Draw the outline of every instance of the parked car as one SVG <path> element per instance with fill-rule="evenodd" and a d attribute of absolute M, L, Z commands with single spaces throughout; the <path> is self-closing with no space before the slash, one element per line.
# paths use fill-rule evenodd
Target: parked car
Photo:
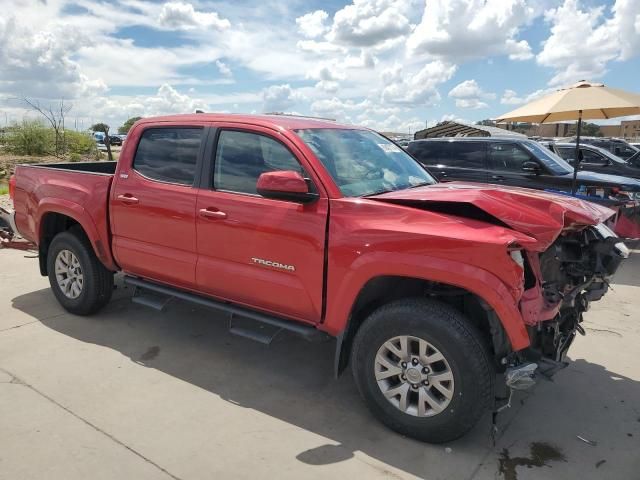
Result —
<path fill-rule="evenodd" d="M 109 135 L 109 141 L 111 145 L 116 146 L 122 146 L 123 142 L 122 138 L 121 138 L 117 135 Z"/>
<path fill-rule="evenodd" d="M 632 164 L 613 154 L 608 150 L 589 144 L 581 145 L 580 146 L 580 153 L 582 157 L 580 164 L 581 169 L 602 173 L 622 176 L 639 179 L 640 177 L 640 166 L 636 167 Z M 548 142 L 547 146 L 550 150 L 557 154 L 564 159 L 573 167 L 575 162 L 576 145 L 569 143 Z"/>
<path fill-rule="evenodd" d="M 104 132 L 93 132 L 93 137 L 97 144 L 105 145 L 104 144 L 104 140 L 105 136 Z"/>
<path fill-rule="evenodd" d="M 590 144 L 604 149 L 623 159 L 626 159 L 634 155 L 640 150 L 622 139 L 609 137 L 582 137 L 581 135 L 580 143 L 585 144 Z M 562 140 L 566 142 L 575 144 L 576 139 L 575 137 L 572 137 Z"/>
<path fill-rule="evenodd" d="M 48 277 L 54 295 L 66 310 L 84 316 L 99 311 L 111 298 L 114 272 L 122 272 L 125 283 L 135 286 L 134 301 L 161 310 L 172 297 L 228 313 L 231 333 L 268 343 L 273 336 L 234 323 L 238 316 L 315 341 L 336 337 L 335 368 L 339 374 L 350 361 L 357 388 L 375 416 L 395 431 L 426 441 L 445 442 L 467 433 L 487 409 L 495 408 L 496 371 L 502 374 L 501 385 L 521 389 L 534 383 L 531 374 L 537 369 L 549 374 L 561 367 L 589 304 L 605 295 L 612 276 L 630 251 L 604 224 L 614 213 L 611 209 L 565 196 L 504 187 L 460 183 L 440 184 L 404 150 L 370 130 L 307 118 L 295 117 L 194 114 L 141 119 L 133 126 L 118 162 L 19 165 L 11 182 L 15 209 L 11 221 L 22 236 L 38 245 L 40 272 Z"/>
<path fill-rule="evenodd" d="M 458 180 L 507 185 L 571 194 L 573 179 L 573 167 L 564 160 L 537 142 L 527 139 L 491 137 L 456 137 L 418 140 L 411 142 L 407 148 L 408 152 L 429 169 L 439 180 L 446 181 Z M 577 175 L 578 194 L 582 198 L 615 208 L 620 214 L 615 221 L 615 229 L 619 235 L 632 238 L 640 237 L 640 208 L 637 203 L 640 198 L 640 181 L 636 179 L 581 170 Z"/>

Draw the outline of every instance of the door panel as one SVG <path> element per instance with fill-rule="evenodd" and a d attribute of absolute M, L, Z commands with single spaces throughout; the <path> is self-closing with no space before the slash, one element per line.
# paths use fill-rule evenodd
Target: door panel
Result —
<path fill-rule="evenodd" d="M 304 205 L 287 201 L 267 199 L 253 193 L 258 176 L 262 171 L 302 169 L 291 152 L 296 149 L 283 138 L 277 142 L 269 135 L 268 140 L 239 136 L 226 142 L 225 135 L 230 130 L 222 130 L 218 142 L 214 171 L 216 189 L 203 189 L 199 191 L 196 208 L 198 258 L 196 272 L 196 279 L 199 290 L 212 295 L 304 321 L 319 322 L 322 314 L 322 303 L 325 235 L 329 201 L 323 193 L 318 201 Z M 224 189 L 246 190 L 233 192 Z"/>
<path fill-rule="evenodd" d="M 110 204 L 114 255 L 121 268 L 126 272 L 186 288 L 195 288 L 195 267 L 197 259 L 195 217 L 197 190 L 192 187 L 195 178 L 200 150 L 206 135 L 206 128 L 157 128 L 145 130 L 140 140 L 132 168 L 122 170 L 115 182 Z"/>

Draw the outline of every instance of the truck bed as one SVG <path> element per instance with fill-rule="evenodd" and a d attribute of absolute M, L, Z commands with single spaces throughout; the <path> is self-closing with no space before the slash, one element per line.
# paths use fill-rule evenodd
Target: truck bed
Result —
<path fill-rule="evenodd" d="M 24 166 L 40 168 L 57 169 L 61 170 L 78 172 L 113 175 L 116 169 L 117 163 L 116 161 L 105 162 L 72 162 L 56 163 L 36 164 L 22 165 Z"/>
<path fill-rule="evenodd" d="M 15 224 L 21 236 L 37 245 L 46 236 L 46 232 L 51 222 L 62 221 L 63 216 L 72 218 L 79 222 L 92 243 L 99 258 L 109 267 L 113 266 L 110 248 L 108 205 L 111 184 L 113 179 L 117 162 L 75 162 L 67 163 L 24 165 L 16 165 L 15 206 Z"/>

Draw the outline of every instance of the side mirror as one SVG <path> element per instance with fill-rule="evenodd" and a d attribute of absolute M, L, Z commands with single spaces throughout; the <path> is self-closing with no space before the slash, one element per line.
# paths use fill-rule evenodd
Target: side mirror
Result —
<path fill-rule="evenodd" d="M 522 163 L 522 170 L 526 172 L 529 172 L 538 174 L 540 170 L 539 164 L 533 161 L 526 161 Z"/>
<path fill-rule="evenodd" d="M 308 184 L 302 176 L 298 172 L 292 171 L 274 171 L 262 173 L 257 182 L 257 193 L 266 198 L 291 201 L 301 203 L 309 203 L 317 200 L 318 194 L 310 192 Z"/>

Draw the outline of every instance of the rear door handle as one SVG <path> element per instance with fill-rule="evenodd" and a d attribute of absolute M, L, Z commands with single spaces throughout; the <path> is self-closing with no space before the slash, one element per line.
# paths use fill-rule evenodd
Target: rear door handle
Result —
<path fill-rule="evenodd" d="M 442 171 L 438 172 L 439 176 L 442 177 L 446 177 L 449 175 L 446 172 Z"/>
<path fill-rule="evenodd" d="M 211 207 L 204 209 L 200 209 L 199 212 L 200 216 L 207 218 L 218 219 L 223 219 L 227 217 L 226 213 L 218 210 Z"/>
<path fill-rule="evenodd" d="M 127 194 L 122 194 L 124 195 L 119 195 L 118 194 L 117 199 L 123 203 L 130 204 L 138 204 L 139 202 L 138 198 L 131 196 L 133 195 Z"/>
<path fill-rule="evenodd" d="M 493 180 L 504 180 L 505 177 L 501 175 L 492 175 L 491 178 Z"/>

